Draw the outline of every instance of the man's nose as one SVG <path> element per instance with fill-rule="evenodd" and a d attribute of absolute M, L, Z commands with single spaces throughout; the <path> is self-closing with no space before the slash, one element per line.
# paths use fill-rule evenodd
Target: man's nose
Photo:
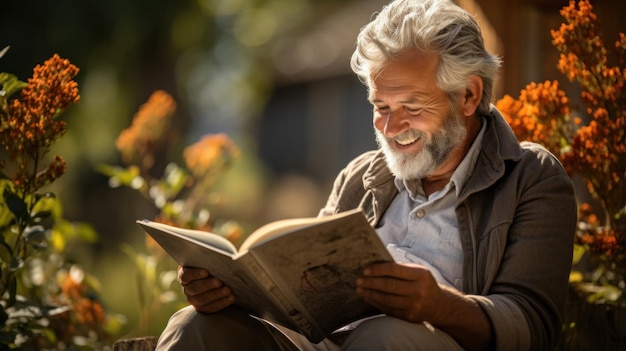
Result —
<path fill-rule="evenodd" d="M 407 117 L 407 113 L 400 109 L 400 110 L 391 111 L 384 116 L 383 115 L 384 124 L 382 130 L 384 134 L 388 136 L 392 136 L 400 133 L 408 127 L 409 123 Z"/>

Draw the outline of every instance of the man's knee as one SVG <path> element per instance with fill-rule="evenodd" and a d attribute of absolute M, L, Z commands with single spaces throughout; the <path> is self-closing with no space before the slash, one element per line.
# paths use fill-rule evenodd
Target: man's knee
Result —
<path fill-rule="evenodd" d="M 422 350 L 436 351 L 437 350 L 463 350 L 449 335 L 426 324 L 419 323 L 419 324 L 407 322 L 393 317 L 381 317 L 368 320 L 362 323 L 352 331 L 345 341 L 342 346 L 342 350 L 356 351 L 377 350 L 392 350 L 396 351 L 405 350 L 417 351 Z"/>
<path fill-rule="evenodd" d="M 213 314 L 198 313 L 193 307 L 189 306 L 178 311 L 172 315 L 166 327 L 160 337 L 156 350 L 202 350 L 219 345 L 218 349 L 229 350 L 235 350 L 246 349 L 250 347 L 261 349 L 273 350 L 275 342 L 264 323 L 235 308 L 228 308 Z"/>

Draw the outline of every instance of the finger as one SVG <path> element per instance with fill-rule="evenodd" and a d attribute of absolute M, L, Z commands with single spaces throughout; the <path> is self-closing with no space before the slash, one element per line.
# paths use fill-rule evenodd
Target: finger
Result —
<path fill-rule="evenodd" d="M 209 272 L 205 270 L 200 268 L 190 267 L 180 267 L 179 265 L 178 272 L 178 281 L 182 284 L 186 284 L 195 280 L 198 280 L 206 278 L 210 276 Z"/>
<path fill-rule="evenodd" d="M 398 309 L 403 308 L 407 306 L 408 300 L 407 296 L 394 294 L 389 292 L 359 287 L 356 292 L 360 295 L 369 303 L 380 309 L 388 310 L 389 309 Z"/>
<path fill-rule="evenodd" d="M 423 266 L 415 264 L 401 264 L 394 262 L 385 262 L 383 263 L 376 263 L 366 267 L 363 271 L 363 276 L 377 277 L 375 276 L 382 277 L 384 276 L 407 280 L 416 280 L 421 278 L 429 272 L 427 268 Z"/>
<path fill-rule="evenodd" d="M 181 283 L 184 292 L 186 296 L 200 295 L 209 291 L 217 289 L 223 286 L 223 282 L 215 277 L 208 277 L 206 278 L 197 280 L 193 280 L 187 283 Z"/>
<path fill-rule="evenodd" d="M 220 300 L 224 299 L 228 299 L 230 300 L 234 299 L 234 296 L 229 288 L 225 286 L 223 286 L 217 289 L 206 290 L 198 294 L 194 294 L 190 293 L 187 287 L 183 287 L 183 292 L 184 292 L 188 302 L 195 307 L 200 306 L 210 305 L 215 303 Z"/>
<path fill-rule="evenodd" d="M 235 299 L 233 295 L 229 292 L 227 293 L 220 289 L 219 294 L 227 294 L 216 299 L 215 300 L 215 295 L 211 297 L 201 296 L 196 296 L 192 298 L 188 298 L 188 301 L 197 311 L 205 313 L 214 313 L 219 311 L 229 306 L 234 303 Z M 210 292 L 213 294 L 218 292 Z"/>
<path fill-rule="evenodd" d="M 412 295 L 419 294 L 419 285 L 416 281 L 399 279 L 391 277 L 365 276 L 358 278 L 356 283 L 358 288 L 369 290 L 382 292 L 387 294 L 400 295 Z"/>
<path fill-rule="evenodd" d="M 425 317 L 423 307 L 422 299 L 414 300 L 414 297 L 403 295 L 397 295 L 374 290 L 363 289 L 357 292 L 364 298 L 364 300 L 382 313 L 391 316 L 413 322 L 423 322 Z"/>

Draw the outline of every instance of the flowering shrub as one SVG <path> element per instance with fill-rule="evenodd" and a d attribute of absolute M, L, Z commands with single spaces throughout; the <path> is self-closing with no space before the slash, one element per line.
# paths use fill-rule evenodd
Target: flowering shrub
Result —
<path fill-rule="evenodd" d="M 218 225 L 211 215 L 211 208 L 218 205 L 223 198 L 214 191 L 214 184 L 230 167 L 239 156 L 239 148 L 224 134 L 208 134 L 183 150 L 182 157 L 186 167 L 182 167 L 174 162 L 168 163 L 160 176 L 153 176 L 157 171 L 153 169 L 156 154 L 172 142 L 173 136 L 169 133 L 172 119 L 176 111 L 176 101 L 167 93 L 157 89 L 138 110 L 129 127 L 121 132 L 116 142 L 116 146 L 121 155 L 124 166 L 101 165 L 100 171 L 109 177 L 109 184 L 113 187 L 125 186 L 135 189 L 144 198 L 151 202 L 157 210 L 156 221 L 186 228 L 198 229 L 220 234 L 235 242 L 242 234 L 241 226 L 231 221 L 225 221 Z M 184 303 L 178 285 L 172 286 L 177 274 L 174 263 L 152 239 L 146 235 L 146 245 L 147 253 L 141 253 L 128 245 L 124 249 L 134 262 L 139 272 L 140 320 L 136 333 L 140 335 L 146 335 L 155 315 L 166 303 L 179 302 Z M 172 288 L 177 288 L 177 295 Z"/>
<path fill-rule="evenodd" d="M 565 21 L 558 30 L 551 30 L 553 44 L 561 54 L 557 67 L 571 82 L 577 82 L 582 91 L 580 98 L 586 107 L 586 111 L 579 111 L 580 116 L 574 117 L 569 100 L 557 81 L 528 84 L 517 100 L 507 95 L 497 102 L 497 107 L 503 114 L 520 140 L 529 140 L 541 143 L 561 159 L 568 172 L 582 177 L 590 194 L 595 198 L 602 210 L 596 213 L 590 204 L 580 204 L 579 224 L 575 239 L 575 264 L 585 255 L 593 270 L 586 276 L 575 270 L 570 279 L 580 291 L 587 295 L 588 301 L 626 304 L 626 298 L 626 233 L 626 91 L 624 85 L 626 78 L 626 36 L 621 32 L 613 48 L 614 56 L 609 58 L 609 52 L 599 31 L 597 16 L 588 0 L 581 0 L 577 4 L 573 0 L 560 11 Z"/>
<path fill-rule="evenodd" d="M 53 193 L 41 191 L 64 174 L 66 167 L 65 161 L 59 156 L 49 157 L 50 147 L 66 132 L 66 122 L 60 119 L 61 114 L 80 99 L 77 83 L 73 80 L 79 70 L 67 60 L 55 54 L 43 64 L 35 67 L 32 77 L 25 83 L 10 73 L 0 73 L 0 140 L 4 153 L 0 162 L 1 175 L 0 188 L 2 195 L 0 202 L 0 349 L 11 349 L 15 348 L 36 349 L 94 348 L 104 345 L 108 340 L 114 319 L 107 316 L 97 297 L 96 281 L 77 264 L 70 264 L 66 258 L 68 247 L 77 239 L 96 241 L 96 233 L 86 224 L 68 222 L 62 216 L 61 204 Z"/>

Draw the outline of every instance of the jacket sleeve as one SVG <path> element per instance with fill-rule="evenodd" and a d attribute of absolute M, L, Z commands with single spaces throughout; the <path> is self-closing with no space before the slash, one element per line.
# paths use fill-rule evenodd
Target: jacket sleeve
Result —
<path fill-rule="evenodd" d="M 558 342 L 561 331 L 568 288 L 568 279 L 572 261 L 573 241 L 576 223 L 576 201 L 571 180 L 555 157 L 537 144 L 524 144 L 524 154 L 519 162 L 507 164 L 505 176 L 500 179 L 493 190 L 481 193 L 467 202 L 469 207 L 480 206 L 480 211 L 472 211 L 471 220 L 481 224 L 477 230 L 476 280 L 472 292 L 477 293 L 473 297 L 490 318 L 494 332 L 496 350 L 553 350 Z"/>

